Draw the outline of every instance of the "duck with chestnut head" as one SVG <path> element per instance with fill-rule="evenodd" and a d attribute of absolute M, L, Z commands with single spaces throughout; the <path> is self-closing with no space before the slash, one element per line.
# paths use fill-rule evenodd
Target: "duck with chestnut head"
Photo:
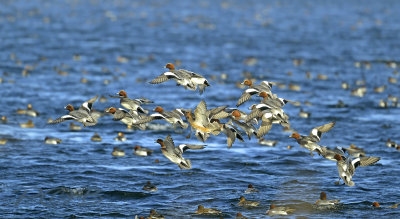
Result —
<path fill-rule="evenodd" d="M 253 85 L 253 81 L 248 79 L 247 79 L 243 81 L 242 84 L 248 86 L 249 88 L 244 91 L 238 101 L 236 105 L 237 107 L 241 105 L 245 102 L 249 100 L 252 96 L 257 94 L 258 96 L 261 92 L 265 92 L 268 94 L 272 96 L 271 88 L 275 83 L 267 81 L 263 81 L 258 85 Z"/>
<path fill-rule="evenodd" d="M 296 210 L 294 209 L 289 207 L 283 206 L 276 206 L 275 204 L 271 204 L 270 207 L 270 209 L 265 213 L 268 215 L 288 215 L 294 212 Z"/>
<path fill-rule="evenodd" d="M 115 98 L 120 98 L 120 105 L 129 110 L 136 111 L 140 113 L 147 114 L 148 112 L 148 110 L 143 109 L 141 106 L 141 104 L 147 103 L 151 103 L 153 102 L 143 98 L 141 99 L 132 99 L 128 98 L 127 92 L 125 90 L 121 90 L 116 94 L 119 96 L 109 96 Z"/>
<path fill-rule="evenodd" d="M 320 195 L 320 199 L 318 199 L 315 203 L 316 205 L 325 206 L 330 205 L 330 206 L 339 204 L 339 201 L 341 200 L 327 200 L 326 194 L 325 192 L 321 192 Z"/>
<path fill-rule="evenodd" d="M 210 208 L 206 208 L 202 205 L 198 205 L 198 207 L 197 211 L 194 212 L 197 214 L 221 214 L 222 212 L 216 209 Z"/>
<path fill-rule="evenodd" d="M 176 164 L 182 169 L 191 169 L 191 161 L 188 159 L 183 158 L 183 154 L 186 150 L 191 149 L 202 149 L 207 145 L 198 145 L 180 144 L 179 146 L 175 146 L 174 142 L 170 135 L 169 135 L 164 139 L 166 140 L 158 139 L 155 142 L 160 144 L 161 148 L 161 152 L 162 152 L 164 156 L 172 162 Z"/>
<path fill-rule="evenodd" d="M 134 148 L 134 154 L 138 156 L 150 156 L 153 152 L 153 150 L 143 147 L 139 145 L 136 145 Z"/>
<path fill-rule="evenodd" d="M 97 119 L 93 118 L 91 114 L 92 112 L 92 108 L 93 104 L 97 99 L 98 96 L 94 96 L 96 97 L 90 99 L 90 100 L 86 101 L 82 104 L 78 110 L 74 110 L 76 109 L 71 105 L 70 104 L 65 107 L 69 112 L 68 114 L 60 117 L 56 119 L 49 123 L 50 124 L 54 124 L 70 120 L 74 120 L 83 124 L 85 128 L 87 126 L 92 126 L 97 124 Z"/>
<path fill-rule="evenodd" d="M 339 181 L 335 183 L 338 184 L 341 178 L 347 186 L 354 186 L 355 184 L 352 180 L 353 175 L 354 176 L 356 168 L 360 166 L 368 166 L 374 164 L 380 160 L 380 157 L 360 157 L 352 159 L 351 155 L 347 157 L 340 154 L 336 154 L 334 157 L 337 161 L 337 167 L 339 175 Z"/>
<path fill-rule="evenodd" d="M 177 82 L 177 86 L 182 86 L 186 89 L 193 90 L 193 91 L 197 90 L 197 86 L 199 89 L 199 91 L 201 95 L 204 91 L 206 87 L 210 86 L 208 80 L 204 77 L 194 72 L 183 69 L 175 69 L 175 65 L 172 63 L 167 63 L 165 67 L 169 70 L 168 71 L 163 73 L 148 83 L 153 84 L 157 84 L 165 82 L 171 79 L 176 81 Z"/>
<path fill-rule="evenodd" d="M 316 143 L 319 143 L 320 141 L 323 133 L 327 132 L 332 128 L 334 127 L 335 123 L 336 122 L 331 122 L 326 124 L 313 128 L 308 136 L 302 135 L 296 132 L 293 133 L 288 137 L 293 138 L 297 141 L 298 145 L 299 144 L 310 151 L 311 156 L 313 156 L 313 151 L 321 151 L 321 146 Z"/>

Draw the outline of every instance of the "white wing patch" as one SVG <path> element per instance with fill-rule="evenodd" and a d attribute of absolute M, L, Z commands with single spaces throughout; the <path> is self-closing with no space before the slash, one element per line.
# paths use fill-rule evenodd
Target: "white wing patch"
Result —
<path fill-rule="evenodd" d="M 176 73 L 170 72 L 166 72 L 163 74 L 169 78 L 174 77 L 172 78 L 182 79 L 175 74 Z"/>

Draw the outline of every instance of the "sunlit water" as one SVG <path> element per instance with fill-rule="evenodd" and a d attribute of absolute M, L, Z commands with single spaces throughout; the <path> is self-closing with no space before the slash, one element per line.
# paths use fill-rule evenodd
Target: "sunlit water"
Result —
<path fill-rule="evenodd" d="M 385 146 L 387 138 L 400 142 L 399 108 L 380 109 L 377 103 L 389 95 L 399 96 L 399 85 L 388 83 L 388 76 L 396 78 L 398 69 L 386 66 L 389 61 L 399 61 L 400 4 L 396 1 L 169 1 L 21 1 L 0 1 L 0 57 L 1 83 L 0 114 L 8 117 L 8 123 L 0 125 L 0 138 L 9 139 L 5 145 L 0 145 L 0 214 L 2 218 L 121 217 L 146 216 L 152 208 L 168 218 L 181 218 L 197 217 L 194 212 L 199 204 L 221 210 L 223 217 L 232 218 L 239 212 L 250 218 L 263 218 L 271 202 L 296 208 L 295 216 L 337 218 L 350 217 L 394 217 L 400 213 L 398 209 L 381 208 L 376 210 L 370 205 L 376 200 L 384 207 L 400 202 L 399 177 L 400 152 Z M 300 108 L 289 104 L 285 108 L 293 128 L 302 134 L 307 134 L 314 127 L 333 121 L 337 122 L 335 127 L 324 135 L 321 143 L 330 147 L 356 145 L 365 149 L 370 156 L 378 156 L 382 159 L 374 166 L 358 168 L 354 177 L 355 187 L 334 184 L 338 177 L 335 163 L 317 156 L 311 157 L 308 151 L 298 146 L 280 126 L 274 126 L 266 138 L 279 141 L 275 148 L 258 145 L 256 139 L 236 142 L 230 150 L 226 146 L 226 139 L 223 135 L 210 137 L 204 150 L 186 152 L 184 156 L 192 161 L 193 170 L 181 170 L 162 155 L 155 140 L 171 134 L 177 144 L 184 143 L 199 144 L 196 138 L 186 139 L 188 129 L 180 133 L 171 128 L 162 130 L 126 131 L 126 127 L 109 116 L 102 117 L 96 126 L 84 128 L 80 131 L 69 131 L 69 122 L 53 125 L 46 124 L 48 118 L 55 118 L 67 112 L 62 108 L 68 104 L 78 105 L 96 95 L 109 96 L 124 88 L 130 97 L 146 97 L 156 103 L 143 106 L 149 110 L 159 105 L 169 110 L 179 107 L 194 108 L 203 98 L 211 108 L 222 105 L 234 106 L 242 91 L 234 85 L 245 78 L 244 72 L 250 72 L 255 78 L 282 83 L 300 85 L 300 92 L 274 87 L 273 92 L 284 98 L 303 103 L 308 100 L 312 106 L 302 105 L 303 109 L 312 113 L 308 120 L 297 116 Z M 174 81 L 152 86 L 146 82 L 164 72 L 165 63 L 182 61 L 181 67 L 202 74 L 210 80 L 211 85 L 203 95 L 176 87 Z M 331 210 L 314 209 L 312 205 L 318 198 L 321 191 L 325 191 L 330 199 L 340 199 L 343 205 Z M 259 208 L 243 208 L 236 205 L 250 182 L 258 189 L 259 193 L 244 195 L 248 200 L 260 200 Z M 363 98 L 351 96 L 350 91 L 341 89 L 341 83 L 346 80 L 354 90 L 357 80 L 366 80 L 367 93 Z M 139 157 L 132 154 L 135 144 L 154 149 L 154 155 L 147 157 Z M 41 115 L 35 118 L 14 113 L 17 109 L 26 107 L 29 102 Z M 107 103 L 95 102 L 94 108 L 101 111 L 110 106 L 119 106 L 118 99 L 108 98 Z M 63 139 L 60 145 L 46 145 L 43 140 L 47 135 Z M 126 157 L 111 157 L 111 150 L 116 146 L 126 151 Z M 146 192 L 141 189 L 149 180 L 159 188 L 157 192 Z M 18 124 L 30 119 L 35 123 L 35 128 L 21 129 Z M 129 139 L 123 143 L 112 140 L 122 130 Z M 373 88 L 385 84 L 388 88 L 382 93 L 374 93 Z M 96 132 L 102 136 L 102 142 L 93 142 L 89 139 Z M 244 110 L 259 99 L 254 97 L 239 108 Z M 317 80 L 318 73 L 328 75 L 328 80 Z M 341 108 L 334 107 L 340 99 L 348 106 Z M 33 67 L 27 76 L 22 76 L 23 69 Z M 292 59 L 302 59 L 301 65 L 295 66 Z M 219 77 L 222 73 L 229 75 L 225 81 Z M 313 75 L 311 79 L 306 78 L 307 70 Z M 86 84 L 79 82 L 83 78 L 89 80 Z M 253 63 L 245 62 L 250 58 L 255 58 Z M 286 149 L 288 144 L 294 146 L 291 150 Z M 364 65 L 367 60 L 372 67 Z M 66 72 L 66 77 L 57 73 Z"/>

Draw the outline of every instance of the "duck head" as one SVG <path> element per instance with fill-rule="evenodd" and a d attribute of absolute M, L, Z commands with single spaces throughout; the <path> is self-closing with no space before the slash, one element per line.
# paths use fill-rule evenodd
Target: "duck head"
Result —
<path fill-rule="evenodd" d="M 175 68 L 174 64 L 170 63 L 167 63 L 165 67 L 166 68 L 170 70 L 175 70 Z"/>

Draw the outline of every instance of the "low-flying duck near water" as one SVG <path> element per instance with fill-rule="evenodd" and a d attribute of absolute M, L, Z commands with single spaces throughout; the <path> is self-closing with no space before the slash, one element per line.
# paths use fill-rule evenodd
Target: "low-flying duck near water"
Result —
<path fill-rule="evenodd" d="M 253 85 L 253 82 L 250 80 L 246 80 L 248 79 L 244 80 L 242 84 L 247 85 L 249 88 L 244 91 L 238 101 L 236 105 L 236 106 L 240 106 L 241 105 L 245 102 L 249 100 L 251 97 L 252 96 L 256 94 L 260 94 L 261 92 L 265 92 L 271 95 L 272 95 L 271 89 L 272 87 L 275 83 L 267 81 L 263 81 L 258 85 Z"/>
<path fill-rule="evenodd" d="M 141 105 L 141 104 L 152 103 L 154 102 L 146 99 L 132 99 L 128 98 L 126 91 L 122 90 L 117 93 L 120 96 L 109 96 L 115 98 L 120 98 L 120 105 L 129 110 L 136 111 L 146 114 L 148 113 L 148 111 L 142 108 Z"/>
<path fill-rule="evenodd" d="M 206 78 L 196 73 L 183 69 L 175 69 L 175 65 L 171 63 L 169 63 L 164 67 L 170 70 L 167 72 L 165 72 L 148 83 L 153 84 L 157 84 L 162 83 L 171 79 L 175 80 L 177 82 L 177 86 L 181 85 L 182 86 L 186 89 L 193 90 L 193 91 L 197 90 L 197 87 L 199 87 L 199 91 L 201 95 L 204 91 L 206 87 L 210 86 L 210 85 Z"/>
<path fill-rule="evenodd" d="M 92 126 L 97 124 L 97 119 L 95 118 L 91 115 L 93 102 L 94 103 L 96 101 L 98 96 L 95 96 L 95 97 L 83 103 L 78 110 L 75 110 L 73 106 L 69 104 L 64 108 L 70 111 L 68 114 L 60 117 L 51 122 L 50 123 L 50 124 L 54 124 L 62 122 L 69 120 L 74 120 L 83 124 L 85 128 L 87 126 Z"/>
<path fill-rule="evenodd" d="M 142 119 L 144 115 L 139 114 L 137 111 L 133 111 L 133 110 L 128 111 L 122 108 L 120 108 L 116 109 L 115 107 L 111 107 L 105 110 L 105 112 L 111 113 L 113 116 L 113 120 L 116 121 L 120 121 L 125 124 L 128 125 L 130 125 L 139 129 L 144 130 L 145 130 L 146 126 L 143 124 L 135 124 Z"/>
<path fill-rule="evenodd" d="M 177 124 L 178 125 L 185 130 L 188 126 L 188 124 L 183 121 L 181 117 L 184 116 L 184 112 L 186 112 L 182 109 L 176 109 L 171 111 L 167 111 L 162 108 L 163 107 L 157 106 L 153 111 L 157 112 L 157 113 L 147 116 L 146 116 L 141 120 L 136 122 L 135 124 L 140 124 L 149 122 L 155 120 L 164 120 L 173 125 L 175 129 Z"/>
<path fill-rule="evenodd" d="M 175 146 L 174 142 L 170 135 L 169 135 L 164 139 L 166 140 L 158 139 L 157 138 L 156 143 L 159 143 L 161 147 L 161 151 L 165 157 L 169 159 L 172 162 L 176 164 L 182 169 L 191 169 L 191 161 L 182 157 L 183 153 L 188 149 L 202 149 L 207 145 L 198 145 L 180 144 L 179 146 Z"/>
<path fill-rule="evenodd" d="M 308 136 L 301 135 L 297 133 L 292 133 L 290 137 L 296 139 L 297 143 L 299 144 L 310 151 L 311 156 L 313 156 L 313 151 L 316 150 L 321 151 L 321 146 L 317 144 L 321 139 L 323 133 L 327 132 L 332 128 L 334 127 L 335 123 L 336 122 L 332 122 L 330 123 L 324 124 L 324 125 L 313 128 Z"/>
<path fill-rule="evenodd" d="M 217 135 L 222 131 L 220 126 L 218 122 L 216 121 L 211 122 L 211 119 L 212 115 L 209 110 L 207 112 L 207 107 L 205 102 L 203 99 L 198 105 L 194 111 L 194 117 L 193 114 L 189 111 L 185 112 L 185 116 L 190 125 L 192 130 L 195 130 L 195 134 L 198 139 L 204 142 L 207 140 L 210 135 L 210 134 Z M 190 137 L 190 134 L 187 136 Z M 218 112 L 214 112 L 215 114 Z"/>
<path fill-rule="evenodd" d="M 352 160 L 351 156 L 346 157 L 342 155 L 338 154 L 337 153 L 334 157 L 337 161 L 337 165 L 339 176 L 340 177 L 338 182 L 336 183 L 338 184 L 340 180 L 340 178 L 343 179 L 344 183 L 349 186 L 354 186 L 355 184 L 352 180 L 352 178 L 354 174 L 357 167 L 362 166 L 368 166 L 374 164 L 380 160 L 380 157 L 360 157 L 353 159 Z"/>

